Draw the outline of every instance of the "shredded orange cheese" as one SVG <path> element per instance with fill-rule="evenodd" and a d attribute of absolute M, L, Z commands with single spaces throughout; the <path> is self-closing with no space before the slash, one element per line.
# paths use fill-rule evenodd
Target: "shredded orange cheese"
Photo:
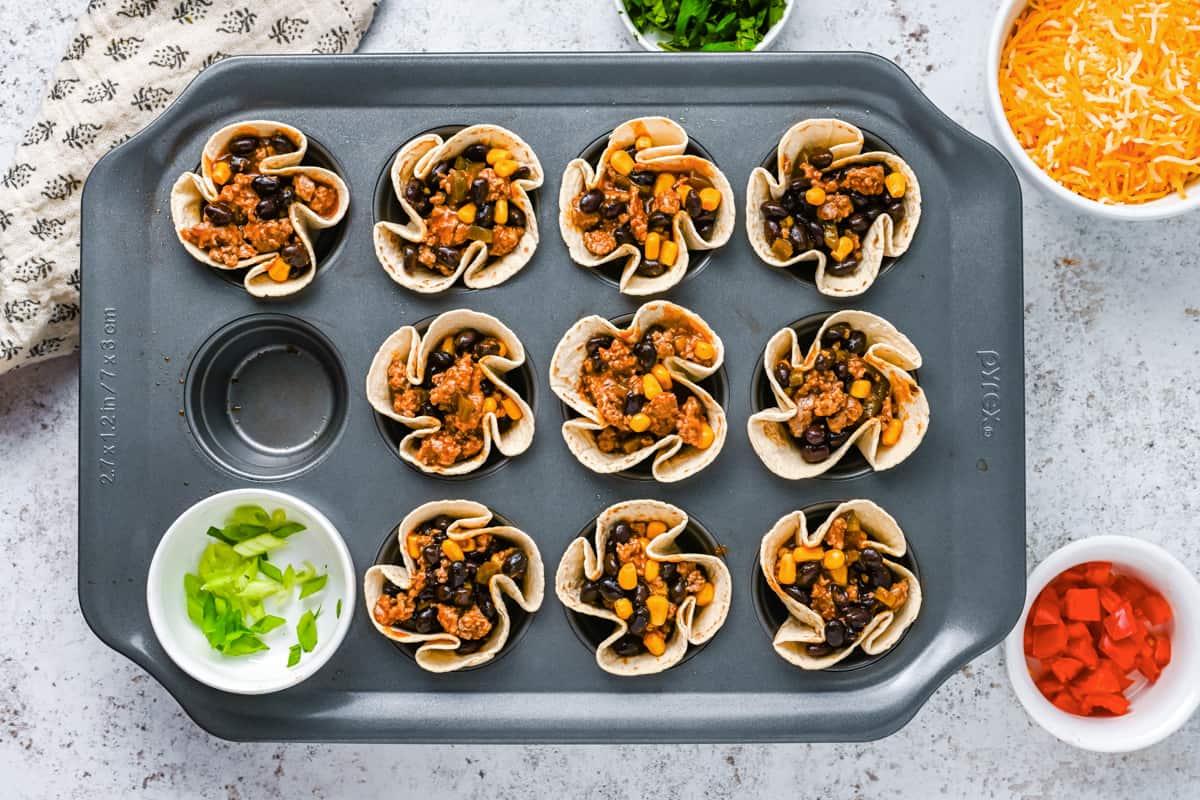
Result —
<path fill-rule="evenodd" d="M 1057 182 L 1082 196 L 1105 203 L 1138 205 L 1176 192 L 1184 196 L 1187 185 L 1200 176 L 1200 2 L 1186 0 L 1032 0 L 1015 22 L 1002 54 L 999 81 L 1001 99 L 1012 131 L 1031 158 Z"/>

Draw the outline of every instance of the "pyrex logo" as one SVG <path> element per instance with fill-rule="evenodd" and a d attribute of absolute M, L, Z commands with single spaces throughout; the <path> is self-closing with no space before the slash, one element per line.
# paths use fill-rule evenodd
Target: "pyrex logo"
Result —
<path fill-rule="evenodd" d="M 979 350 L 976 354 L 979 359 L 980 369 L 981 409 L 980 427 L 981 435 L 987 440 L 995 435 L 1000 419 L 1000 356 L 996 350 Z"/>

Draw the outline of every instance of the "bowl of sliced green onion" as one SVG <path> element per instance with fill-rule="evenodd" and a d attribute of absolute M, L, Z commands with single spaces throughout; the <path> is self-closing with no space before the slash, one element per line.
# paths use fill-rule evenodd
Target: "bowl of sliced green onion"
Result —
<path fill-rule="evenodd" d="M 151 625 L 160 644 L 175 664 L 194 679 L 219 690 L 241 694 L 265 694 L 294 686 L 317 672 L 336 651 L 348 631 L 355 602 L 355 572 L 347 545 L 333 524 L 312 505 L 282 492 L 263 489 L 239 489 L 207 497 L 184 511 L 165 532 L 152 558 L 147 581 L 147 603 Z"/>
<path fill-rule="evenodd" d="M 787 21 L 793 6 L 793 0 L 614 0 L 619 17 L 636 41 L 647 51 L 666 51 L 744 52 L 762 50 L 770 47 Z"/>

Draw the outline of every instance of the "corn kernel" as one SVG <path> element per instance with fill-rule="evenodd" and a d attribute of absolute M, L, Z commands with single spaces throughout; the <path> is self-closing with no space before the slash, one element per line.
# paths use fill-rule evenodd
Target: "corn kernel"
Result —
<path fill-rule="evenodd" d="M 880 443 L 884 446 L 894 446 L 898 441 L 903 429 L 903 422 L 898 418 L 893 418 L 889 422 L 882 435 Z"/>
<path fill-rule="evenodd" d="M 793 557 L 796 562 L 809 561 L 817 561 L 822 560 L 824 556 L 824 552 L 822 548 L 818 547 L 796 546 L 792 552 Z"/>
<path fill-rule="evenodd" d="M 645 259 L 653 261 L 659 259 L 662 241 L 662 236 L 656 232 L 647 233 L 644 246 Z"/>
<path fill-rule="evenodd" d="M 699 591 L 696 595 L 696 605 L 700 607 L 704 607 L 711 604 L 715 596 L 715 588 L 712 583 L 706 581 Z"/>
<path fill-rule="evenodd" d="M 653 146 L 653 141 L 651 137 L 647 135 L 640 135 L 635 141 L 635 148 L 640 151 L 649 148 Z"/>
<path fill-rule="evenodd" d="M 682 207 L 686 203 L 687 197 L 692 190 L 692 187 L 688 184 L 684 183 L 676 187 L 676 192 Z"/>
<path fill-rule="evenodd" d="M 414 559 L 418 559 L 420 554 L 421 546 L 415 534 L 408 534 L 406 541 L 406 548 L 410 557 Z"/>
<path fill-rule="evenodd" d="M 463 551 L 457 542 L 451 539 L 447 539 L 442 541 L 442 551 L 444 555 L 452 561 L 461 561 L 464 557 Z"/>
<path fill-rule="evenodd" d="M 650 583 L 654 581 L 658 578 L 660 570 L 660 562 L 652 559 L 647 559 L 646 563 L 643 569 L 643 576 L 646 582 Z"/>
<path fill-rule="evenodd" d="M 645 635 L 642 640 L 644 646 L 650 653 L 656 657 L 663 655 L 665 653 L 666 645 L 665 640 L 661 634 L 654 632 Z"/>
<path fill-rule="evenodd" d="M 651 539 L 663 534 L 668 530 L 668 526 L 663 521 L 655 520 L 647 523 L 646 532 L 648 538 Z"/>
<path fill-rule="evenodd" d="M 290 273 L 290 266 L 281 256 L 276 256 L 268 270 L 268 276 L 273 281 L 279 283 L 285 282 L 288 278 Z"/>
<path fill-rule="evenodd" d="M 720 191 L 712 187 L 707 187 L 699 191 L 702 209 L 706 211 L 715 211 L 720 205 L 722 198 Z"/>
<path fill-rule="evenodd" d="M 475 220 L 477 212 L 477 208 L 475 204 L 471 203 L 467 203 L 460 207 L 457 213 L 458 219 L 465 224 L 472 224 Z"/>
<path fill-rule="evenodd" d="M 653 374 L 645 374 L 642 379 L 644 394 L 647 400 L 652 400 L 664 391 L 660 383 Z"/>
<path fill-rule="evenodd" d="M 511 154 L 507 149 L 501 148 L 490 148 L 485 156 L 486 164 L 494 166 L 501 161 L 511 159 Z"/>
<path fill-rule="evenodd" d="M 498 351 L 497 355 L 501 357 L 506 357 L 509 351 L 506 344 L 502 341 L 498 341 L 497 343 L 498 347 Z"/>
<path fill-rule="evenodd" d="M 904 196 L 907 188 L 907 182 L 905 176 L 899 172 L 894 172 L 885 177 L 885 185 L 889 194 L 894 198 L 900 198 Z"/>
<path fill-rule="evenodd" d="M 662 626 L 666 621 L 669 609 L 669 600 L 665 597 L 657 595 L 651 595 L 646 601 L 646 605 L 650 612 L 650 624 L 657 626 Z"/>
<path fill-rule="evenodd" d="M 625 620 L 632 616 L 633 612 L 632 602 L 626 598 L 620 598 L 614 602 L 613 611 L 620 619 Z"/>
<path fill-rule="evenodd" d="M 779 559 L 777 567 L 777 581 L 781 584 L 787 585 L 794 584 L 796 579 L 796 562 L 790 552 L 785 552 Z"/>
<path fill-rule="evenodd" d="M 853 381 L 850 387 L 849 394 L 856 399 L 864 399 L 870 394 L 871 386 L 871 381 L 864 379 L 858 379 Z"/>
<path fill-rule="evenodd" d="M 631 561 L 622 565 L 618 573 L 618 585 L 624 590 L 629 591 L 637 588 L 638 578 L 636 567 Z"/>
<path fill-rule="evenodd" d="M 815 186 L 809 189 L 805 194 L 806 201 L 811 205 L 818 206 L 823 204 L 826 199 L 826 194 L 824 190 L 819 187 Z"/>
<path fill-rule="evenodd" d="M 651 422 L 650 418 L 642 412 L 638 412 L 630 417 L 629 426 L 635 432 L 640 433 L 649 429 Z"/>
<path fill-rule="evenodd" d="M 232 171 L 228 163 L 223 162 L 216 162 L 212 167 L 211 172 L 211 176 L 214 182 L 218 185 L 223 185 L 227 183 L 232 176 Z"/>
<path fill-rule="evenodd" d="M 838 569 L 845 566 L 846 560 L 844 552 L 840 549 L 830 549 L 824 554 L 822 563 L 825 568 L 831 570 Z"/>
<path fill-rule="evenodd" d="M 493 397 L 489 396 L 484 399 L 483 408 L 484 413 L 495 413 L 498 407 L 497 400 Z"/>
<path fill-rule="evenodd" d="M 846 516 L 847 518 L 847 531 L 857 531 L 861 530 L 861 523 L 855 512 L 847 512 Z"/>
<path fill-rule="evenodd" d="M 662 172 L 657 175 L 652 192 L 656 195 L 668 192 L 672 190 L 675 180 L 674 174 L 667 172 Z"/>
<path fill-rule="evenodd" d="M 841 586 L 846 586 L 848 578 L 847 569 L 845 566 L 838 568 L 829 570 L 830 578 L 836 583 Z"/>
<path fill-rule="evenodd" d="M 671 389 L 672 385 L 670 374 L 664 365 L 660 363 L 656 363 L 651 369 L 651 373 L 657 380 L 662 389 L 667 390 Z"/>
<path fill-rule="evenodd" d="M 464 553 L 472 552 L 476 550 L 475 542 L 473 536 L 459 541 L 458 543 Z"/>
<path fill-rule="evenodd" d="M 679 248 L 677 243 L 672 239 L 667 239 L 662 242 L 659 260 L 662 265 L 670 267 L 674 266 L 678 258 Z"/>
<path fill-rule="evenodd" d="M 611 165 L 619 174 L 627 176 L 632 170 L 635 162 L 629 153 L 623 150 L 619 150 L 613 154 L 610 160 Z"/>
<path fill-rule="evenodd" d="M 519 169 L 520 165 L 517 161 L 510 159 L 505 159 L 498 162 L 493 168 L 495 173 L 501 177 L 510 177 Z"/>
<path fill-rule="evenodd" d="M 711 446 L 715 440 L 715 432 L 709 423 L 705 422 L 701 424 L 700 438 L 697 445 L 698 449 L 705 450 Z"/>
<path fill-rule="evenodd" d="M 514 421 L 521 419 L 523 415 L 521 408 L 511 397 L 506 396 L 502 399 L 501 404 L 508 417 Z"/>
<path fill-rule="evenodd" d="M 508 223 L 509 211 L 508 200 L 504 198 L 498 198 L 495 204 L 493 218 L 495 224 L 502 225 Z"/>
<path fill-rule="evenodd" d="M 454 336 L 446 336 L 440 344 L 440 349 L 444 352 L 453 354 L 455 351 Z"/>
<path fill-rule="evenodd" d="M 841 236 L 836 241 L 836 245 L 831 252 L 831 255 L 835 261 L 841 262 L 851 255 L 854 249 L 854 244 L 853 240 L 846 236 Z"/>
<path fill-rule="evenodd" d="M 706 341 L 698 341 L 694 347 L 694 354 L 699 360 L 706 361 L 715 357 L 715 346 Z"/>

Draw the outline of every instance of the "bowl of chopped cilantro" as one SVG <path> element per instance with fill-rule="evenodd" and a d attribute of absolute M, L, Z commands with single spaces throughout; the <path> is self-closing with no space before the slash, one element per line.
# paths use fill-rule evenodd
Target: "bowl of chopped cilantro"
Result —
<path fill-rule="evenodd" d="M 264 694 L 294 686 L 317 672 L 335 652 L 349 629 L 355 601 L 355 574 L 348 548 L 332 523 L 312 505 L 276 490 L 240 489 L 209 496 L 184 511 L 165 532 L 152 558 L 147 581 L 147 602 L 152 629 L 167 655 L 188 675 L 213 688 L 237 694 Z"/>
<path fill-rule="evenodd" d="M 649 51 L 690 51 L 731 52 L 761 50 L 770 47 L 787 20 L 793 4 L 792 0 L 614 0 L 619 16 L 636 41 Z"/>

